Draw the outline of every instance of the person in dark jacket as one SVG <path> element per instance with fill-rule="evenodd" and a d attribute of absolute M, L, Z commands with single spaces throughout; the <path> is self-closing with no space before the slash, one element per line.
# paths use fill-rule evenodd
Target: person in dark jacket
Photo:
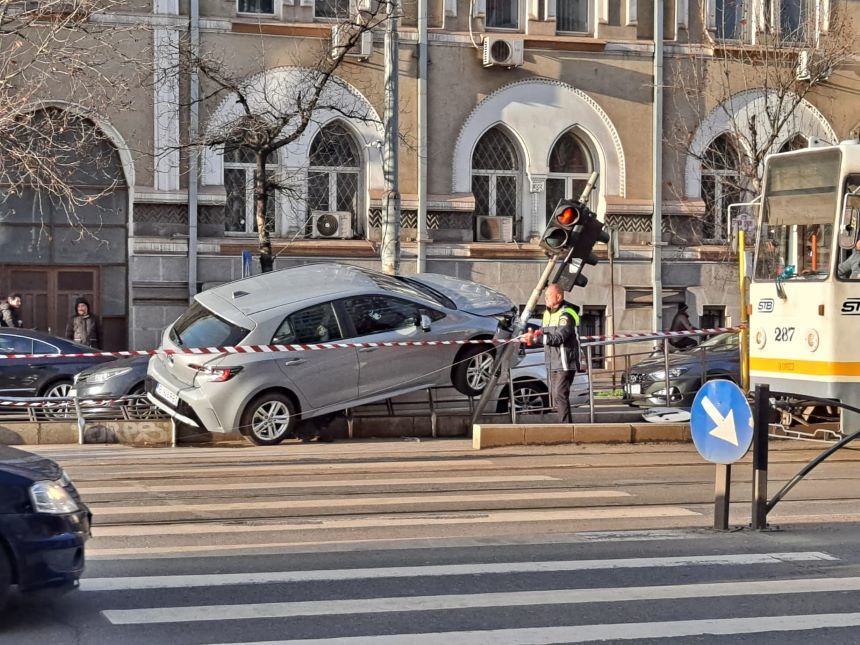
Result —
<path fill-rule="evenodd" d="M 557 412 L 559 423 L 571 423 L 571 415 L 569 401 L 571 385 L 579 368 L 580 352 L 578 326 L 580 322 L 579 315 L 575 308 L 564 300 L 564 292 L 558 285 L 552 284 L 547 287 L 544 296 L 546 306 L 540 331 L 528 331 L 521 339 L 530 345 L 536 342 L 544 346 L 546 367 L 549 378 L 552 400 Z"/>
<path fill-rule="evenodd" d="M 4 302 L 0 306 L 0 327 L 23 328 L 23 323 L 19 312 L 22 302 L 22 297 L 20 293 L 16 293 L 8 296 Z"/>
<path fill-rule="evenodd" d="M 70 319 L 66 328 L 66 338 L 75 342 L 97 348 L 101 348 L 101 343 L 100 326 L 97 318 L 92 312 L 88 301 L 83 298 L 78 298 L 75 303 L 75 314 Z"/>
<path fill-rule="evenodd" d="M 679 303 L 677 312 L 673 318 L 669 331 L 689 331 L 694 329 L 690 321 L 688 312 L 688 305 L 685 303 Z M 682 350 L 696 345 L 697 343 L 693 337 L 688 336 L 670 338 L 669 343 L 678 349 Z"/>

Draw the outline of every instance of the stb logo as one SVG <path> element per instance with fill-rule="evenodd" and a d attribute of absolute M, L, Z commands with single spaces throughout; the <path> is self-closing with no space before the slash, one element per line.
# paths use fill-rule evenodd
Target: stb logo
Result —
<path fill-rule="evenodd" d="M 769 313 L 773 312 L 774 308 L 774 300 L 770 298 L 759 300 L 757 309 L 759 313 Z"/>
<path fill-rule="evenodd" d="M 844 302 L 842 303 L 841 310 L 842 315 L 860 315 L 860 298 L 849 298 Z"/>

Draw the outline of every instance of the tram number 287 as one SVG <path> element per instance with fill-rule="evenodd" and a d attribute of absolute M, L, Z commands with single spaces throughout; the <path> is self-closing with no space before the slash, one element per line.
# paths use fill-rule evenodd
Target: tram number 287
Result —
<path fill-rule="evenodd" d="M 775 327 L 775 342 L 790 342 L 793 338 L 795 331 L 795 327 Z"/>

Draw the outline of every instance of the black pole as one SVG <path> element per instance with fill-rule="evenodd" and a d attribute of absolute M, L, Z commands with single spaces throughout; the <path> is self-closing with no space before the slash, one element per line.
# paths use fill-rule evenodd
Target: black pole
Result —
<path fill-rule="evenodd" d="M 753 453 L 752 507 L 751 522 L 752 529 L 763 530 L 767 528 L 768 501 L 767 496 L 768 474 L 768 444 L 770 405 L 770 390 L 768 384 L 761 384 L 755 386 L 754 413 Z"/>
<path fill-rule="evenodd" d="M 728 530 L 729 526 L 730 503 L 731 493 L 731 464 L 717 464 L 715 474 L 715 499 L 714 522 L 714 529 L 723 531 Z"/>

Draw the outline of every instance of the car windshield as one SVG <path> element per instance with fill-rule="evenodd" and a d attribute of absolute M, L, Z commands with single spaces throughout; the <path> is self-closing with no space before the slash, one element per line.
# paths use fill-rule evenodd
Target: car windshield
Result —
<path fill-rule="evenodd" d="M 196 301 L 189 308 L 174 324 L 170 330 L 170 339 L 176 344 L 183 347 L 224 347 L 236 345 L 248 334 L 249 330 L 224 320 Z"/>
<path fill-rule="evenodd" d="M 733 333 L 726 333 L 717 335 L 706 340 L 699 344 L 699 348 L 704 348 L 712 350 L 726 350 L 735 349 L 739 346 L 738 335 Z"/>
<path fill-rule="evenodd" d="M 410 297 L 433 302 L 448 308 L 455 308 L 452 302 L 442 296 L 437 292 L 431 289 L 406 278 L 390 276 L 371 271 L 363 272 L 380 288 L 390 292 L 396 293 Z"/>

